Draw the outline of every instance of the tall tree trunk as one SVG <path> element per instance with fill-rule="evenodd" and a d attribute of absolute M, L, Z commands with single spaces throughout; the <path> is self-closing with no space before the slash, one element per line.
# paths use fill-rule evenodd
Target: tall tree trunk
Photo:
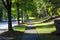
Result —
<path fill-rule="evenodd" d="M 2 12 L 2 8 L 0 8 L 0 23 L 2 21 L 2 17 L 3 13 Z"/>
<path fill-rule="evenodd" d="M 6 0 L 6 2 L 3 0 L 1 0 L 6 9 L 8 13 L 8 31 L 13 31 L 12 26 L 11 15 L 11 3 L 12 5 L 11 0 Z"/>
<path fill-rule="evenodd" d="M 28 20 L 27 21 L 28 17 L 26 10 L 24 12 L 24 22 L 26 23 Z"/>
<path fill-rule="evenodd" d="M 8 31 L 13 31 L 12 26 L 11 15 L 11 9 L 8 9 Z"/>
<path fill-rule="evenodd" d="M 19 20 L 20 22 L 19 18 L 20 14 L 19 16 L 19 0 L 15 0 L 16 2 L 17 11 L 17 15 L 18 25 L 20 25 L 20 23 Z"/>
<path fill-rule="evenodd" d="M 8 1 L 8 0 L 7 1 L 7 4 L 8 8 L 7 6 L 8 16 L 8 31 L 13 31 L 12 26 L 11 14 L 11 0 Z"/>
<path fill-rule="evenodd" d="M 16 6 L 17 4 L 17 13 L 18 11 L 17 15 L 18 25 L 20 25 L 19 18 L 19 4 L 17 2 Z"/>
<path fill-rule="evenodd" d="M 24 22 L 24 12 L 22 12 L 22 25 Z"/>

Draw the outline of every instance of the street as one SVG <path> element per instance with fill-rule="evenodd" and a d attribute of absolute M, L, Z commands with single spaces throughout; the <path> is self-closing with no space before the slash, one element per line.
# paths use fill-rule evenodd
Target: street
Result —
<path fill-rule="evenodd" d="M 4 32 L 4 30 L 8 30 L 8 22 L 0 22 L 0 33 Z M 12 27 L 18 25 L 18 22 L 17 21 L 13 21 L 12 23 Z M 20 20 L 20 22 L 21 22 L 21 21 Z"/>

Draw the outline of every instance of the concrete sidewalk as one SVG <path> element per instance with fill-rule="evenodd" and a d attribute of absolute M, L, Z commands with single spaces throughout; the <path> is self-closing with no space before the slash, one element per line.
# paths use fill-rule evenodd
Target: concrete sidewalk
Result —
<path fill-rule="evenodd" d="M 34 25 L 28 25 L 25 31 L 25 35 L 23 35 L 22 40 L 38 40 L 37 30 L 36 32 L 35 27 Z M 30 24 L 31 24 L 31 23 L 30 22 Z"/>

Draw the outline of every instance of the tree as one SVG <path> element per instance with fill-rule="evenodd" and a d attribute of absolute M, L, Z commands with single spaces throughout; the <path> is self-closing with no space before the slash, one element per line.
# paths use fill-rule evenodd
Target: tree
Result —
<path fill-rule="evenodd" d="M 2 21 L 2 17 L 3 13 L 2 12 L 2 8 L 0 6 L 0 23 Z"/>
<path fill-rule="evenodd" d="M 20 23 L 19 20 L 20 22 L 19 17 L 20 16 L 19 9 L 19 0 L 15 0 L 16 2 L 17 11 L 17 15 L 18 25 L 20 25 Z"/>
<path fill-rule="evenodd" d="M 11 15 L 11 3 L 12 5 L 11 0 L 1 0 L 7 11 L 8 15 L 8 31 L 13 31 L 12 26 Z"/>
<path fill-rule="evenodd" d="M 3 16 L 3 6 L 0 0 L 0 22 L 2 22 Z"/>

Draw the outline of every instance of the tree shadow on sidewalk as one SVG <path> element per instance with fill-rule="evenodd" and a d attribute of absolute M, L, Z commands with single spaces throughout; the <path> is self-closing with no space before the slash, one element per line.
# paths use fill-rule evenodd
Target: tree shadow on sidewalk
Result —
<path fill-rule="evenodd" d="M 6 31 L 8 32 L 4 32 L 0 34 L 0 40 L 16 40 L 21 39 L 21 38 L 24 34 L 24 32 L 16 31 Z"/>

